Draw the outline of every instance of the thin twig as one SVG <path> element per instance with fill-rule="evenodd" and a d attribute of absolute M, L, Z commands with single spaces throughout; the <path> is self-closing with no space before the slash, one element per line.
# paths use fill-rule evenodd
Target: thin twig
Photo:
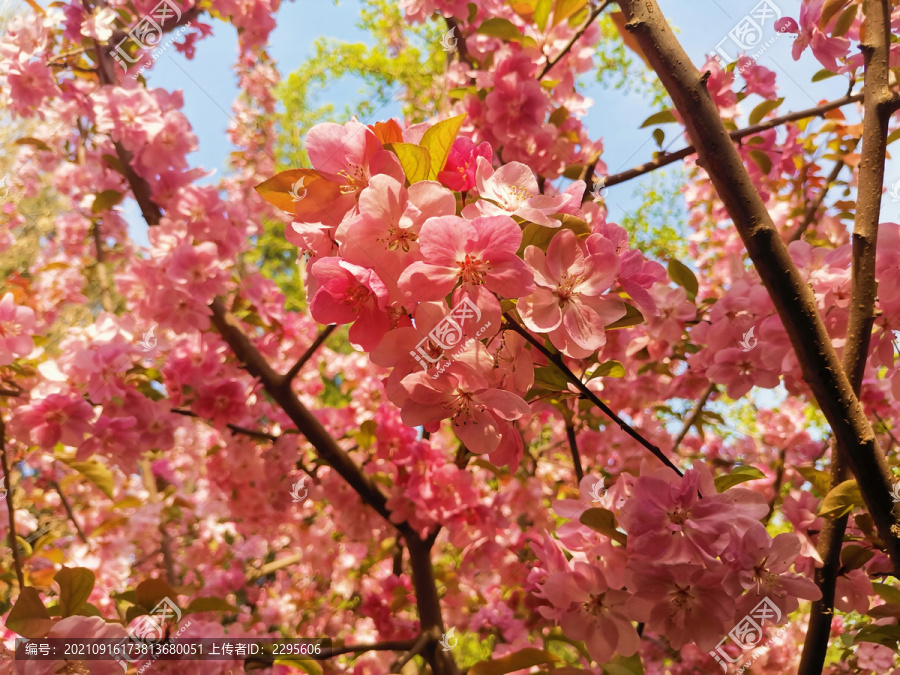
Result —
<path fill-rule="evenodd" d="M 8 514 L 8 520 L 9 528 L 8 537 L 20 590 L 26 587 L 16 534 L 16 530 L 13 503 L 13 492 L 10 477 L 10 473 L 6 449 L 6 430 L 4 421 L 0 415 L 0 461 L 4 474 L 4 480 L 5 496 Z"/>
<path fill-rule="evenodd" d="M 240 434 L 255 438 L 272 442 L 276 442 L 280 437 L 269 433 L 251 429 L 244 427 L 228 423 L 227 428 L 235 434 Z M 171 412 L 177 414 L 198 419 L 204 419 L 193 411 L 177 408 L 171 408 Z"/>
<path fill-rule="evenodd" d="M 70 504 L 57 481 L 53 480 L 49 482 L 54 489 L 55 489 L 66 512 L 69 519 L 74 526 L 80 538 L 84 543 L 88 543 L 88 540 L 72 509 Z"/>
<path fill-rule="evenodd" d="M 583 469 L 579 453 L 574 427 L 572 424 L 567 422 L 566 425 L 566 431 L 569 447 L 572 455 L 574 468 L 577 480 L 579 484 L 584 476 Z"/>
<path fill-rule="evenodd" d="M 675 441 L 671 450 L 671 455 L 675 455 L 681 443 L 684 439 L 692 426 L 694 426 L 702 413 L 705 406 L 709 398 L 716 389 L 716 383 L 710 382 L 704 392 L 695 404 L 688 418 L 684 423 L 683 427 Z"/>
<path fill-rule="evenodd" d="M 594 394 L 565 364 L 559 353 L 554 354 L 549 351 L 514 319 L 508 311 L 503 315 L 511 329 L 520 334 L 558 368 L 579 391 L 586 398 L 599 408 L 627 434 L 648 450 L 668 467 L 675 471 L 677 475 L 684 476 L 679 468 L 666 457 L 659 448 L 648 441 L 623 420 Z"/>
<path fill-rule="evenodd" d="M 821 116 L 830 111 L 848 104 L 863 100 L 863 93 L 848 95 L 830 102 L 811 108 L 786 114 L 745 128 L 730 132 L 729 136 L 735 141 L 790 122 L 808 118 Z M 651 161 L 620 173 L 605 177 L 604 183 L 605 187 L 616 185 L 681 160 L 696 153 L 696 147 L 692 144 L 681 150 L 671 153 L 661 154 Z"/>
<path fill-rule="evenodd" d="M 786 447 L 782 447 L 779 456 L 779 461 L 776 470 L 776 474 L 773 483 L 773 496 L 769 503 L 769 510 L 767 514 L 762 520 L 762 524 L 767 526 L 774 512 L 777 505 L 785 473 Z"/>
<path fill-rule="evenodd" d="M 395 651 L 408 650 L 414 647 L 422 636 L 407 640 L 401 640 L 385 641 L 376 643 L 357 645 L 346 645 L 339 647 L 334 647 L 314 657 L 317 660 L 322 660 L 329 659 L 335 656 L 352 653 L 359 654 L 371 651 Z"/>
<path fill-rule="evenodd" d="M 318 349 L 335 330 L 338 326 L 335 324 L 331 324 L 322 329 L 318 334 L 316 338 L 306 351 L 300 358 L 283 377 L 283 386 L 289 387 L 292 381 L 307 362 L 308 362 Z"/>
<path fill-rule="evenodd" d="M 437 636 L 432 633 L 427 632 L 423 632 L 419 637 L 416 642 L 405 655 L 392 666 L 391 671 L 399 673 L 404 666 L 415 656 L 421 653 L 422 651 L 429 642 L 437 639 Z"/>
<path fill-rule="evenodd" d="M 558 55 L 553 59 L 547 62 L 537 78 L 539 81 L 571 50 L 574 45 L 584 34 L 596 18 L 611 4 L 611 0 L 605 0 L 591 12 L 589 16 L 583 25 L 574 35 Z"/>
<path fill-rule="evenodd" d="M 832 184 L 836 181 L 845 164 L 843 157 L 835 163 L 835 164 L 816 199 L 812 202 L 806 210 L 803 219 L 789 238 L 791 242 L 800 240 L 807 229 L 814 219 L 820 207 L 824 201 Z M 845 155 L 853 151 L 858 143 L 858 139 L 855 139 Z"/>

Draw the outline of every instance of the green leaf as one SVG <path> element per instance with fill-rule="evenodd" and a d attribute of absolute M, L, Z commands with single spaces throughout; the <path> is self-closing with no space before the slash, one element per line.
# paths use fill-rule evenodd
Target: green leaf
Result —
<path fill-rule="evenodd" d="M 568 381 L 566 377 L 555 365 L 548 366 L 535 368 L 534 375 L 534 387 L 545 389 L 549 391 L 568 391 Z"/>
<path fill-rule="evenodd" d="M 51 148 L 42 140 L 31 137 L 23 137 L 15 141 L 15 144 L 20 145 L 31 145 L 42 151 L 52 152 L 52 148 Z"/>
<path fill-rule="evenodd" d="M 590 228 L 584 220 L 567 214 L 560 216 L 554 216 L 554 219 L 560 220 L 562 224 L 560 228 L 551 228 L 533 223 L 528 223 L 523 230 L 523 236 L 519 251 L 520 256 L 530 244 L 536 246 L 542 250 L 546 251 L 552 238 L 563 229 L 569 229 L 577 235 L 590 234 Z"/>
<path fill-rule="evenodd" d="M 165 598 L 169 598 L 173 603 L 176 602 L 177 592 L 169 586 L 165 580 L 158 578 L 151 578 L 140 583 L 135 590 L 135 595 L 138 605 L 148 610 L 152 609 L 161 601 Z"/>
<path fill-rule="evenodd" d="M 858 486 L 856 480 L 851 479 L 841 483 L 831 490 L 824 498 L 817 515 L 828 518 L 838 518 L 850 512 L 856 507 L 862 507 L 864 503 Z"/>
<path fill-rule="evenodd" d="M 890 648 L 896 652 L 900 641 L 900 625 L 876 625 L 872 624 L 863 627 L 856 635 L 856 642 L 873 642 Z"/>
<path fill-rule="evenodd" d="M 48 633 L 53 624 L 51 617 L 41 600 L 40 595 L 34 587 L 26 587 L 21 589 L 18 597 L 7 618 L 6 627 L 16 633 L 30 639 L 42 638 Z"/>
<path fill-rule="evenodd" d="M 533 20 L 542 34 L 546 29 L 547 22 L 552 8 L 552 0 L 538 0 L 534 13 Z"/>
<path fill-rule="evenodd" d="M 592 372 L 587 379 L 589 380 L 598 377 L 611 377 L 620 378 L 625 376 L 626 371 L 622 363 L 615 360 L 611 360 L 599 364 Z"/>
<path fill-rule="evenodd" d="M 824 30 L 830 21 L 841 9 L 845 7 L 849 0 L 825 0 L 820 16 L 819 27 Z"/>
<path fill-rule="evenodd" d="M 826 69 L 823 69 L 816 72 L 812 77 L 811 82 L 818 82 L 835 76 L 838 74 Z"/>
<path fill-rule="evenodd" d="M 497 659 L 478 662 L 469 669 L 468 675 L 500 675 L 554 662 L 559 660 L 547 651 L 533 648 L 527 648 Z"/>
<path fill-rule="evenodd" d="M 699 284 L 697 278 L 691 269 L 673 257 L 668 264 L 668 274 L 671 280 L 686 290 L 688 296 L 691 300 L 695 299 L 699 289 Z"/>
<path fill-rule="evenodd" d="M 553 13 L 553 17 L 552 26 L 554 27 L 583 9 L 587 3 L 587 0 L 556 0 L 556 6 Z"/>
<path fill-rule="evenodd" d="M 589 508 L 580 517 L 580 522 L 595 531 L 605 535 L 611 539 L 623 545 L 627 545 L 627 535 L 618 531 L 615 516 L 612 512 L 604 508 Z"/>
<path fill-rule="evenodd" d="M 811 483 L 821 496 L 825 495 L 829 492 L 830 486 L 830 476 L 825 472 L 821 471 L 809 466 L 803 467 L 795 467 L 795 470 L 802 475 L 805 480 Z"/>
<path fill-rule="evenodd" d="M 460 87 L 451 89 L 448 93 L 448 96 L 452 99 L 459 100 L 464 99 L 466 95 L 470 94 L 477 95 L 477 88 L 473 86 L 468 87 Z"/>
<path fill-rule="evenodd" d="M 888 135 L 886 141 L 888 145 L 900 138 L 900 128 L 896 129 Z"/>
<path fill-rule="evenodd" d="M 760 150 L 751 150 L 748 154 L 761 170 L 767 176 L 772 167 L 772 163 L 767 153 Z"/>
<path fill-rule="evenodd" d="M 124 197 L 124 193 L 114 190 L 105 190 L 97 194 L 92 204 L 91 209 L 92 213 L 97 214 L 110 209 L 120 203 Z"/>
<path fill-rule="evenodd" d="M 866 563 L 874 557 L 874 551 L 869 547 L 864 548 L 855 544 L 849 544 L 841 550 L 840 557 L 841 565 L 844 571 L 848 571 L 860 568 Z"/>
<path fill-rule="evenodd" d="M 606 330 L 630 327 L 644 323 L 645 319 L 641 312 L 637 308 L 626 302 L 626 315 L 612 324 L 606 326 Z"/>
<path fill-rule="evenodd" d="M 432 163 L 428 150 L 421 146 L 409 143 L 391 143 L 383 146 L 397 155 L 408 181 L 411 184 L 428 179 Z"/>
<path fill-rule="evenodd" d="M 644 128 L 649 126 L 668 123 L 676 123 L 677 121 L 671 109 L 667 109 L 653 114 L 642 123 L 640 128 Z"/>
<path fill-rule="evenodd" d="M 183 613 L 185 615 L 193 613 L 210 611 L 237 612 L 238 608 L 230 604 L 223 599 L 215 597 L 202 597 L 193 599 Z"/>
<path fill-rule="evenodd" d="M 467 115 L 463 114 L 442 121 L 429 128 L 423 135 L 419 145 L 426 149 L 430 157 L 430 169 L 428 175 L 428 180 L 436 180 L 438 173 L 443 170 L 451 148 Z"/>
<path fill-rule="evenodd" d="M 873 582 L 872 585 L 876 593 L 886 602 L 900 605 L 900 589 L 883 583 Z"/>
<path fill-rule="evenodd" d="M 749 124 L 752 125 L 758 124 L 768 113 L 778 108 L 784 100 L 784 98 L 779 98 L 775 100 L 768 100 L 764 101 L 755 107 L 751 112 L 748 119 Z"/>
<path fill-rule="evenodd" d="M 739 484 L 749 481 L 765 478 L 765 474 L 760 470 L 755 467 L 747 465 L 741 465 L 733 468 L 726 474 L 716 477 L 714 481 L 717 491 L 721 493 Z"/>
<path fill-rule="evenodd" d="M 655 128 L 652 133 L 654 139 L 658 147 L 662 148 L 663 143 L 665 138 L 665 132 L 660 128 Z"/>
<path fill-rule="evenodd" d="M 611 661 L 603 666 L 603 675 L 644 675 L 644 670 L 639 652 L 635 654 L 629 657 L 618 655 Z"/>
<path fill-rule="evenodd" d="M 831 33 L 831 37 L 843 37 L 849 30 L 858 13 L 858 5 L 854 3 L 854 4 L 844 10 L 839 17 L 835 24 L 835 26 Z"/>
<path fill-rule="evenodd" d="M 72 568 L 62 567 L 56 574 L 54 579 L 60 587 L 59 606 L 63 618 L 77 614 L 89 597 L 94 587 L 95 581 L 95 574 L 87 568 Z"/>
<path fill-rule="evenodd" d="M 109 498 L 113 499 L 114 480 L 113 475 L 109 469 L 98 461 L 77 461 L 64 457 L 57 457 L 60 461 L 79 473 L 92 482 Z"/>
<path fill-rule="evenodd" d="M 479 34 L 502 39 L 508 42 L 520 43 L 524 45 L 536 45 L 533 39 L 522 34 L 519 29 L 509 20 L 497 17 L 493 17 L 484 21 L 476 31 Z"/>

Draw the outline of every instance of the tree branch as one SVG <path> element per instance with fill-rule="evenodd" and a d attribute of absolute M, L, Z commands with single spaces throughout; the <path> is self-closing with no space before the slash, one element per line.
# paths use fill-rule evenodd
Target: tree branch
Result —
<path fill-rule="evenodd" d="M 76 518 L 68 500 L 63 492 L 61 487 L 57 481 L 53 480 L 50 483 L 57 493 L 70 521 L 71 521 L 83 543 L 88 543 L 87 538 L 81 526 Z"/>
<path fill-rule="evenodd" d="M 321 330 L 314 341 L 306 351 L 300 358 L 283 377 L 283 385 L 289 388 L 292 381 L 303 367 L 315 353 L 318 349 L 334 331 L 338 326 L 332 323 Z"/>
<path fill-rule="evenodd" d="M 572 455 L 574 468 L 577 481 L 579 485 L 584 475 L 584 473 L 580 457 L 574 428 L 572 424 L 566 421 L 566 433 L 570 450 Z"/>
<path fill-rule="evenodd" d="M 790 113 L 753 125 L 729 133 L 730 138 L 735 141 L 790 122 L 808 118 L 821 116 L 830 111 L 863 99 L 863 93 L 852 95 L 847 95 L 839 99 L 807 109 Z M 661 154 L 651 161 L 620 173 L 605 177 L 604 182 L 605 187 L 619 184 L 662 167 L 677 162 L 698 152 L 694 144 L 673 153 Z"/>
<path fill-rule="evenodd" d="M 843 157 L 835 163 L 835 164 L 816 199 L 807 207 L 803 219 L 789 238 L 790 242 L 797 241 L 801 239 L 809 226 L 815 218 L 819 209 L 824 201 L 832 184 L 836 181 L 845 164 Z M 854 139 L 851 145 L 844 154 L 852 153 L 858 143 L 858 139 Z"/>
<path fill-rule="evenodd" d="M 521 335 L 547 358 L 549 362 L 553 363 L 580 392 L 582 396 L 588 399 L 611 419 L 627 434 L 648 450 L 669 468 L 676 472 L 679 476 L 683 476 L 682 472 L 666 457 L 658 447 L 652 444 L 625 422 L 590 390 L 584 384 L 565 364 L 560 353 L 553 354 L 549 351 L 509 314 L 509 311 L 503 314 L 510 328 Z"/>
<path fill-rule="evenodd" d="M 739 155 L 701 76 L 673 34 L 655 0 L 619 0 L 627 21 L 626 28 L 632 33 L 662 81 L 685 122 L 688 133 L 697 148 L 700 164 L 706 171 L 743 241 L 787 331 L 806 380 L 848 459 L 875 524 L 895 567 L 900 571 L 900 529 L 892 512 L 894 505 L 890 494 L 891 475 L 873 431 L 842 367 L 817 308 L 815 296 L 794 263 Z"/>
<path fill-rule="evenodd" d="M 281 437 L 268 433 L 228 423 L 226 426 L 232 433 L 244 435 L 261 440 L 275 442 Z M 203 419 L 193 411 L 175 408 L 170 408 L 171 412 L 177 414 L 198 419 Z"/>
<path fill-rule="evenodd" d="M 695 404 L 687 420 L 685 420 L 683 427 L 675 441 L 671 450 L 671 455 L 675 455 L 681 443 L 684 439 L 692 426 L 694 426 L 701 415 L 706 404 L 709 398 L 716 389 L 716 383 L 710 382 L 704 392 Z"/>
<path fill-rule="evenodd" d="M 876 248 L 890 117 L 897 99 L 889 86 L 889 51 L 891 40 L 890 26 L 891 8 L 888 0 L 866 0 L 863 4 L 866 30 L 860 45 L 864 55 L 864 111 L 861 156 L 858 173 L 857 206 L 852 237 L 852 263 L 850 312 L 843 358 L 843 367 L 857 398 L 860 394 L 874 322 L 877 285 L 875 274 Z M 846 515 L 833 523 L 827 536 L 820 535 L 820 554 L 825 564 L 815 575 L 823 597 L 813 604 L 799 671 L 804 675 L 821 672 L 826 654 L 833 612 L 836 580 L 842 571 L 838 568 L 847 520 Z M 852 465 L 855 447 L 843 438 L 837 438 L 837 450 L 832 457 L 831 484 L 836 484 L 844 479 L 847 459 Z M 900 568 L 897 558 L 892 556 L 896 567 Z M 890 552 L 891 542 L 884 540 Z M 879 457 L 884 463 L 884 456 L 879 452 Z"/>
<path fill-rule="evenodd" d="M 584 34 L 597 17 L 611 4 L 611 0 L 605 0 L 592 11 L 585 22 L 582 27 L 578 29 L 571 39 L 555 58 L 549 59 L 537 77 L 538 81 L 542 80 L 545 75 L 571 50 L 574 45 Z"/>
<path fill-rule="evenodd" d="M 4 421 L 0 415 L 0 462 L 4 475 L 5 498 L 8 514 L 8 537 L 20 590 L 26 587 L 16 534 L 16 529 L 13 502 L 13 494 L 6 448 L 6 429 Z"/>

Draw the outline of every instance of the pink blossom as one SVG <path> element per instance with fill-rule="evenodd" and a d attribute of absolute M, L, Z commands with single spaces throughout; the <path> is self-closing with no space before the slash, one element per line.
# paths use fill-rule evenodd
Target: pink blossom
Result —
<path fill-rule="evenodd" d="M 746 56 L 738 59 L 737 68 L 745 81 L 745 93 L 750 94 L 756 94 L 765 99 L 772 100 L 777 99 L 776 76 L 775 72 L 758 64 L 752 59 Z"/>
<path fill-rule="evenodd" d="M 94 410 L 82 397 L 74 394 L 62 394 L 54 393 L 23 406 L 17 409 L 10 428 L 23 442 L 36 444 L 46 449 L 51 449 L 60 442 L 68 446 L 78 447 L 87 433 L 91 430 L 91 421 L 94 416 Z"/>
<path fill-rule="evenodd" d="M 538 607 L 541 614 L 558 621 L 567 637 L 577 640 L 583 640 L 591 657 L 599 663 L 607 663 L 616 653 L 627 657 L 635 653 L 640 645 L 640 639 L 631 621 L 630 594 L 610 587 L 599 568 L 582 562 L 574 562 L 570 571 L 551 574 L 541 582 L 541 594 L 552 603 L 552 607 Z"/>
<path fill-rule="evenodd" d="M 476 184 L 475 176 L 478 157 L 482 157 L 490 163 L 493 157 L 493 151 L 489 143 L 483 142 L 477 146 L 470 138 L 463 136 L 458 136 L 452 146 L 443 170 L 437 174 L 437 178 L 441 183 L 452 190 L 459 192 L 464 192 L 472 189 Z"/>
<path fill-rule="evenodd" d="M 34 350 L 34 343 L 31 336 L 36 330 L 36 325 L 34 312 L 30 307 L 15 304 L 12 292 L 7 292 L 0 301 L 0 366 L 11 364 L 15 359 L 29 355 Z"/>
<path fill-rule="evenodd" d="M 388 297 L 387 288 L 374 271 L 336 258 L 322 258 L 313 263 L 310 272 L 314 284 L 310 288 L 311 295 L 310 312 L 317 321 L 324 324 L 340 324 L 353 323 L 349 333 L 350 342 L 365 351 L 372 351 L 390 327 L 390 320 L 386 312 Z"/>
<path fill-rule="evenodd" d="M 503 215 L 516 216 L 526 221 L 549 227 L 560 227 L 560 221 L 549 218 L 550 214 L 558 213 L 562 207 L 572 199 L 571 195 L 548 196 L 540 194 L 537 181 L 530 167 L 518 162 L 508 162 L 494 172 L 488 160 L 483 157 L 477 157 L 476 184 L 480 198 L 476 203 L 467 205 L 462 211 L 462 215 L 467 218 L 475 218 L 479 215 L 486 216 Z"/>
<path fill-rule="evenodd" d="M 236 380 L 225 380 L 209 385 L 199 387 L 199 394 L 191 409 L 202 419 L 210 421 L 218 428 L 222 430 L 229 422 L 233 423 L 239 420 L 247 412 L 247 394 L 246 387 L 240 382 Z"/>
<path fill-rule="evenodd" d="M 495 451 L 501 442 L 501 420 L 513 421 L 529 413 L 530 408 L 519 396 L 499 389 L 491 388 L 482 374 L 464 363 L 457 361 L 450 364 L 445 371 L 435 378 L 427 372 L 418 372 L 405 377 L 402 384 L 409 397 L 403 406 L 401 414 L 404 423 L 411 426 L 426 425 L 433 427 L 434 423 L 446 418 L 452 418 L 455 433 L 472 453 L 485 453 Z"/>
<path fill-rule="evenodd" d="M 532 274 L 516 253 L 522 240 L 521 228 L 508 216 L 483 217 L 468 221 L 456 216 L 446 216 L 427 220 L 422 227 L 419 238 L 420 248 L 424 261 L 412 263 L 402 274 L 398 286 L 410 298 L 421 300 L 438 300 L 449 294 L 459 281 L 465 290 L 482 285 L 490 291 L 506 298 L 516 298 L 526 294 L 533 288 Z"/>
<path fill-rule="evenodd" d="M 536 292 L 518 302 L 518 309 L 526 326 L 535 332 L 548 333 L 553 345 L 571 357 L 583 358 L 603 347 L 606 342 L 605 327 L 625 315 L 625 305 L 616 297 L 604 295 L 619 271 L 619 260 L 611 244 L 597 234 L 593 253 L 586 242 L 578 241 L 571 230 L 563 229 L 553 237 L 546 254 L 535 246 L 528 246 L 525 252 L 525 260 L 535 271 Z"/>
<path fill-rule="evenodd" d="M 851 43 L 846 37 L 831 37 L 819 28 L 822 11 L 825 0 L 810 0 L 801 4 L 799 19 L 799 23 L 794 19 L 785 17 L 778 20 L 775 25 L 778 31 L 798 34 L 793 43 L 792 53 L 794 60 L 799 60 L 801 54 L 807 47 L 811 47 L 814 56 L 822 65 L 826 69 L 834 72 L 838 71 L 837 59 L 842 58 L 847 55 Z M 831 21 L 832 25 L 837 16 Z"/>

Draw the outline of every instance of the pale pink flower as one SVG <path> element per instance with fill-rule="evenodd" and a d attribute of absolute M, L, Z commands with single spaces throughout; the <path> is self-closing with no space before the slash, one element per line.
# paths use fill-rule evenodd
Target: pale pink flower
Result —
<path fill-rule="evenodd" d="M 0 301 L 0 366 L 11 364 L 15 359 L 26 356 L 34 350 L 34 344 L 31 336 L 36 330 L 34 311 L 30 307 L 15 304 L 12 292 L 7 292 Z"/>
<path fill-rule="evenodd" d="M 571 230 L 563 229 L 551 241 L 546 254 L 536 246 L 528 246 L 525 252 L 525 259 L 535 272 L 536 291 L 519 302 L 518 309 L 526 326 L 532 331 L 549 334 L 550 340 L 558 349 L 575 358 L 584 358 L 606 345 L 605 327 L 625 315 L 625 306 L 617 297 L 605 295 L 619 270 L 619 262 L 611 243 L 596 234 L 595 253 L 590 253 L 587 243 L 579 241 Z"/>
<path fill-rule="evenodd" d="M 488 382 L 481 373 L 459 361 L 450 364 L 445 371 L 435 378 L 429 372 L 421 371 L 405 377 L 402 384 L 409 397 L 403 406 L 401 414 L 404 423 L 410 426 L 428 425 L 434 428 L 434 423 L 446 418 L 452 418 L 455 433 L 472 453 L 488 453 L 497 449 L 501 441 L 501 420 L 513 421 L 529 413 L 530 409 L 527 403 L 515 394 L 490 387 Z"/>
<path fill-rule="evenodd" d="M 78 447 L 87 433 L 91 430 L 91 421 L 94 416 L 94 409 L 82 397 L 74 394 L 62 394 L 54 393 L 16 409 L 11 425 L 10 431 L 16 434 L 23 442 L 36 444 L 46 449 L 51 449 L 60 442 L 68 446 Z"/>
<path fill-rule="evenodd" d="M 560 212 L 561 208 L 573 198 L 570 194 L 550 196 L 540 194 L 538 183 L 531 169 L 523 163 L 511 162 L 494 171 L 489 161 L 482 157 L 477 157 L 476 184 L 480 198 L 476 203 L 467 205 L 462 211 L 462 215 L 467 218 L 475 218 L 479 215 L 486 216 L 505 215 L 516 216 L 526 221 L 549 227 L 560 227 L 560 221 L 549 218 L 549 215 Z"/>
<path fill-rule="evenodd" d="M 114 659 L 105 660 L 93 659 L 62 658 L 57 660 L 15 661 L 15 672 L 30 675 L 53 675 L 57 673 L 83 673 L 93 675 L 121 675 L 123 667 Z M 96 616 L 70 616 L 55 623 L 44 638 L 51 639 L 127 639 L 127 633 L 121 625 L 107 622 Z"/>

